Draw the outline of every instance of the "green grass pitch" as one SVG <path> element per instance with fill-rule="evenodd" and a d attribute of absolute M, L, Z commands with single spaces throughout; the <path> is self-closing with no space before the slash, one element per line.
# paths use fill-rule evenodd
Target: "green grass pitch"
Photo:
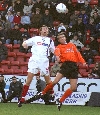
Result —
<path fill-rule="evenodd" d="M 17 103 L 0 103 L 0 115 L 100 115 L 100 108 L 98 107 L 81 106 L 73 106 L 63 105 L 60 112 L 59 110 L 58 112 L 58 109 L 57 109 L 56 105 L 52 105 L 36 104 L 23 104 L 23 106 L 19 108 L 18 106 L 17 108 Z"/>

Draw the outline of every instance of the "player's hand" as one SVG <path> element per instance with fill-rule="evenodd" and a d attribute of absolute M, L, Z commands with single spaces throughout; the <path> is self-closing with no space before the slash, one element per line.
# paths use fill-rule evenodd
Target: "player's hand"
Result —
<path fill-rule="evenodd" d="M 27 42 L 23 42 L 22 46 L 27 49 L 28 47 L 26 43 Z"/>

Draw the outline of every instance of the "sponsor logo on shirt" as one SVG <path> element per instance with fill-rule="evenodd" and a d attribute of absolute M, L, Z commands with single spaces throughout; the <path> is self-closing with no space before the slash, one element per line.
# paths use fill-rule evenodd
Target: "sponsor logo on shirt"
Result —
<path fill-rule="evenodd" d="M 40 42 L 37 42 L 37 45 L 49 46 L 49 44 L 44 43 Z"/>

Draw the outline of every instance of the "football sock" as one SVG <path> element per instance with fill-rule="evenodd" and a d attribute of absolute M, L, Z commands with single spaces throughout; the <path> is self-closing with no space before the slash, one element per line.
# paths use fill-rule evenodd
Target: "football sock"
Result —
<path fill-rule="evenodd" d="M 67 89 L 60 99 L 59 101 L 62 103 L 65 99 L 71 95 L 73 91 L 71 89 Z"/>
<path fill-rule="evenodd" d="M 52 82 L 50 82 L 45 88 L 42 92 L 43 95 L 47 93 L 48 91 L 53 89 L 54 86 Z"/>
<path fill-rule="evenodd" d="M 21 100 L 23 102 L 24 101 L 23 97 L 24 99 L 28 91 L 29 87 L 30 86 L 24 85 L 23 88 L 21 98 L 20 102 Z"/>

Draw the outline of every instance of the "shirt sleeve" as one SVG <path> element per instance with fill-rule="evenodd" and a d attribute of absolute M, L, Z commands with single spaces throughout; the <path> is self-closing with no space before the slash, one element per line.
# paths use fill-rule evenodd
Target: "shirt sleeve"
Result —
<path fill-rule="evenodd" d="M 25 41 L 28 47 L 29 46 L 33 46 L 35 43 L 35 38 L 33 37 L 31 38 L 29 38 L 29 39 Z"/>
<path fill-rule="evenodd" d="M 81 54 L 78 50 L 74 44 L 73 45 L 74 49 L 76 57 L 77 57 L 77 62 L 85 63 L 85 61 Z"/>

